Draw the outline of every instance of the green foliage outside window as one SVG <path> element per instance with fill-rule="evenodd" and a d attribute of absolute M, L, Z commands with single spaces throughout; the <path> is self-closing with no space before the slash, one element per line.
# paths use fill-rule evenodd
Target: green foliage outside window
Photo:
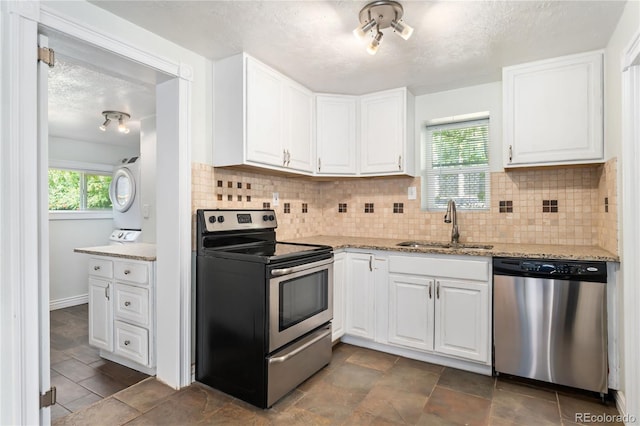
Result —
<path fill-rule="evenodd" d="M 56 169 L 49 169 L 48 174 L 49 196 L 49 210 L 60 211 L 99 210 L 110 209 L 112 206 L 109 196 L 109 187 L 112 177 L 109 175 L 103 175 L 80 171 Z"/>

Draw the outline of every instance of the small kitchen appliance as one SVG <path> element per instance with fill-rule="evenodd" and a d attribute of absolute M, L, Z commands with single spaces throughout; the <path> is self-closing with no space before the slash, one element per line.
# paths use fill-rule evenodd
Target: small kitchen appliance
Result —
<path fill-rule="evenodd" d="M 196 380 L 262 408 L 267 408 L 331 361 L 331 321 L 333 313 L 333 256 L 331 247 L 327 246 L 290 243 L 276 241 L 275 230 L 277 223 L 274 210 L 197 210 L 196 306 Z"/>

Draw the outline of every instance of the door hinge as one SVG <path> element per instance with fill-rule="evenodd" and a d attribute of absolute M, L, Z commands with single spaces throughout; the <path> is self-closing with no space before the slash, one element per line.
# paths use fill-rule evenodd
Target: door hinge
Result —
<path fill-rule="evenodd" d="M 44 408 L 49 407 L 55 404 L 56 404 L 56 388 L 57 387 L 53 386 L 48 391 L 43 394 L 40 395 L 40 408 Z"/>
<path fill-rule="evenodd" d="M 44 62 L 46 64 L 51 68 L 53 68 L 55 64 L 55 53 L 53 49 L 45 47 L 38 47 L 38 61 Z"/>

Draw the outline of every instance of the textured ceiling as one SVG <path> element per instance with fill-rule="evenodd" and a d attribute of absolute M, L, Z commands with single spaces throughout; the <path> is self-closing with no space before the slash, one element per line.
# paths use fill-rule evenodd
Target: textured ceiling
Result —
<path fill-rule="evenodd" d="M 405 21 L 415 29 L 412 39 L 405 41 L 387 29 L 377 56 L 370 56 L 365 52 L 366 43 L 356 39 L 350 32 L 358 25 L 358 12 L 367 2 L 353 1 L 118 1 L 99 0 L 92 3 L 117 15 L 213 60 L 245 51 L 315 91 L 351 94 L 358 94 L 407 85 L 415 95 L 501 80 L 501 67 L 533 60 L 604 48 L 624 8 L 623 1 L 403 1 Z"/>
<path fill-rule="evenodd" d="M 357 25 L 358 12 L 367 2 L 358 1 L 115 1 L 99 0 L 92 3 L 214 61 L 244 51 L 277 69 L 316 92 L 359 94 L 406 85 L 416 95 L 500 80 L 503 66 L 605 47 L 624 8 L 623 1 L 403 1 L 405 21 L 416 29 L 407 42 L 387 29 L 377 56 L 370 56 L 365 52 L 366 43 L 355 39 L 351 32 Z M 107 143 L 126 144 L 139 141 L 139 120 L 155 113 L 154 84 L 167 78 L 144 67 L 59 34 L 49 32 L 50 44 L 58 54 L 58 65 L 50 70 L 49 91 L 49 129 L 52 136 Z M 131 133 L 123 136 L 110 127 L 106 133 L 97 130 L 103 110 L 119 110 L 131 114 Z"/>

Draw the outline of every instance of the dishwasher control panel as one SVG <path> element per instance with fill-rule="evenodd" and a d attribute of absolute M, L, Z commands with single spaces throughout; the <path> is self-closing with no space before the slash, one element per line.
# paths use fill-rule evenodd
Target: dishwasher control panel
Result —
<path fill-rule="evenodd" d="M 581 261 L 511 258 L 494 258 L 493 266 L 495 275 L 529 276 L 553 279 L 558 279 L 571 280 L 575 279 L 585 281 L 606 282 L 606 262 L 596 261 Z"/>

